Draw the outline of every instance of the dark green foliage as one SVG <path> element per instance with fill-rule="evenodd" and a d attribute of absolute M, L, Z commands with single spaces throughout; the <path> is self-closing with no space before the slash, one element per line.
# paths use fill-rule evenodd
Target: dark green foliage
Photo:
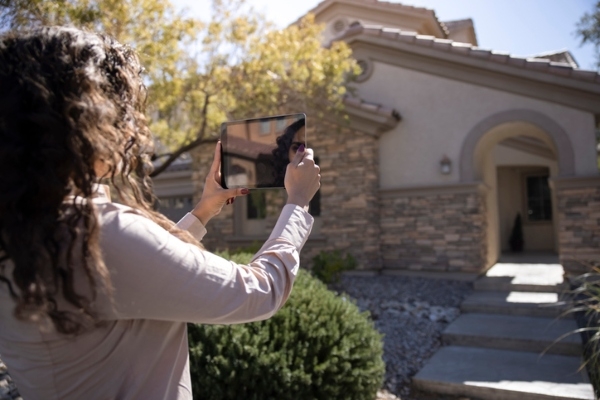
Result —
<path fill-rule="evenodd" d="M 577 25 L 577 29 L 576 33 L 579 38 L 581 38 L 581 44 L 591 43 L 594 46 L 596 54 L 596 68 L 600 70 L 600 1 L 596 1 L 590 12 L 587 12 L 582 16 Z"/>
<path fill-rule="evenodd" d="M 521 217 L 520 213 L 518 213 L 515 219 L 514 225 L 509 239 L 509 243 L 512 251 L 519 252 L 523 250 L 524 241 L 523 237 L 523 233 Z"/>
<path fill-rule="evenodd" d="M 331 252 L 323 251 L 313 258 L 313 265 L 311 270 L 312 274 L 326 284 L 334 283 L 338 281 L 342 272 L 348 270 L 352 270 L 356 268 L 357 264 L 356 259 L 348 253 L 344 258 L 338 250 Z"/>
<path fill-rule="evenodd" d="M 194 399 L 220 400 L 235 399 L 256 400 L 339 399 L 373 400 L 377 391 L 382 385 L 385 367 L 382 358 L 383 350 L 382 337 L 374 328 L 366 313 L 361 313 L 353 302 L 328 290 L 326 286 L 301 269 L 291 296 L 286 305 L 270 320 L 240 325 L 189 325 L 190 361 Z"/>

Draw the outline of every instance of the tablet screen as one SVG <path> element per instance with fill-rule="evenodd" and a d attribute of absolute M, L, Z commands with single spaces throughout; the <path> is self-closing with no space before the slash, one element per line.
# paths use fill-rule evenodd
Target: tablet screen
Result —
<path fill-rule="evenodd" d="M 238 121 L 226 122 L 221 125 L 222 159 L 221 167 L 222 179 L 222 186 L 228 188 L 284 188 L 284 178 L 287 165 L 301 144 L 306 145 L 306 116 L 302 113 Z"/>

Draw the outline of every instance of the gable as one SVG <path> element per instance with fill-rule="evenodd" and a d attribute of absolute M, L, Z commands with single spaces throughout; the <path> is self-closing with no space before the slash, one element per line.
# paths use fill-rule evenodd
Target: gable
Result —
<path fill-rule="evenodd" d="M 363 63 L 377 61 L 451 79 L 470 83 L 569 106 L 600 115 L 600 73 L 574 68 L 572 64 L 554 62 L 546 59 L 516 57 L 512 55 L 479 48 L 471 45 L 395 29 L 373 26 L 354 25 L 337 39 L 347 41 L 352 48 L 356 59 Z"/>
<path fill-rule="evenodd" d="M 381 1 L 349 0 L 325 0 L 308 12 L 315 15 L 316 22 L 326 24 L 325 37 L 327 42 L 355 23 L 366 24 L 379 24 L 425 35 L 430 35 L 440 38 L 446 38 L 448 33 L 447 29 L 437 18 L 434 11 L 429 9 Z"/>

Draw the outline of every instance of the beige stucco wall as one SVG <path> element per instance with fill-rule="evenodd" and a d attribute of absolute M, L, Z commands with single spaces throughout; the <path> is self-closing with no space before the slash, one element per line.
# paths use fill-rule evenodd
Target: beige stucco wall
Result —
<path fill-rule="evenodd" d="M 378 102 L 398 110 L 404 119 L 394 130 L 385 133 L 380 140 L 380 186 L 385 189 L 408 186 L 453 183 L 459 181 L 459 157 L 464 139 L 474 126 L 486 118 L 499 112 L 516 109 L 527 109 L 542 113 L 557 123 L 571 137 L 575 159 L 575 170 L 577 175 L 590 175 L 598 173 L 596 158 L 594 132 L 594 116 L 590 113 L 544 101 L 428 74 L 379 62 L 374 62 L 374 72 L 367 81 L 358 85 L 359 95 L 363 98 Z M 442 175 L 439 171 L 439 162 L 445 154 L 453 161 L 453 169 L 451 175 Z"/>

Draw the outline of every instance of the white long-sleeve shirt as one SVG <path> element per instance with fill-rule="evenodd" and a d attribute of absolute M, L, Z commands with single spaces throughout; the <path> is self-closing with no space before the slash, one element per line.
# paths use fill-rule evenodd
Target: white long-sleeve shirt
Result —
<path fill-rule="evenodd" d="M 20 321 L 13 317 L 14 302 L 10 297 L 7 285 L 0 281 L 0 355 L 25 400 L 165 399 L 192 399 L 186 323 L 230 324 L 266 319 L 275 313 L 288 298 L 299 267 L 299 253 L 309 235 L 313 221 L 312 217 L 299 206 L 285 205 L 270 237 L 249 265 L 238 265 L 178 239 L 151 221 L 126 206 L 112 203 L 101 190 L 99 196 L 93 200 L 99 211 L 101 250 L 114 287 L 112 308 L 108 298 L 100 291 L 96 305 L 105 322 L 102 326 L 82 335 L 71 337 L 57 333 L 51 325 L 45 328 L 35 323 Z M 207 231 L 198 219 L 189 213 L 177 224 L 200 240 Z"/>

